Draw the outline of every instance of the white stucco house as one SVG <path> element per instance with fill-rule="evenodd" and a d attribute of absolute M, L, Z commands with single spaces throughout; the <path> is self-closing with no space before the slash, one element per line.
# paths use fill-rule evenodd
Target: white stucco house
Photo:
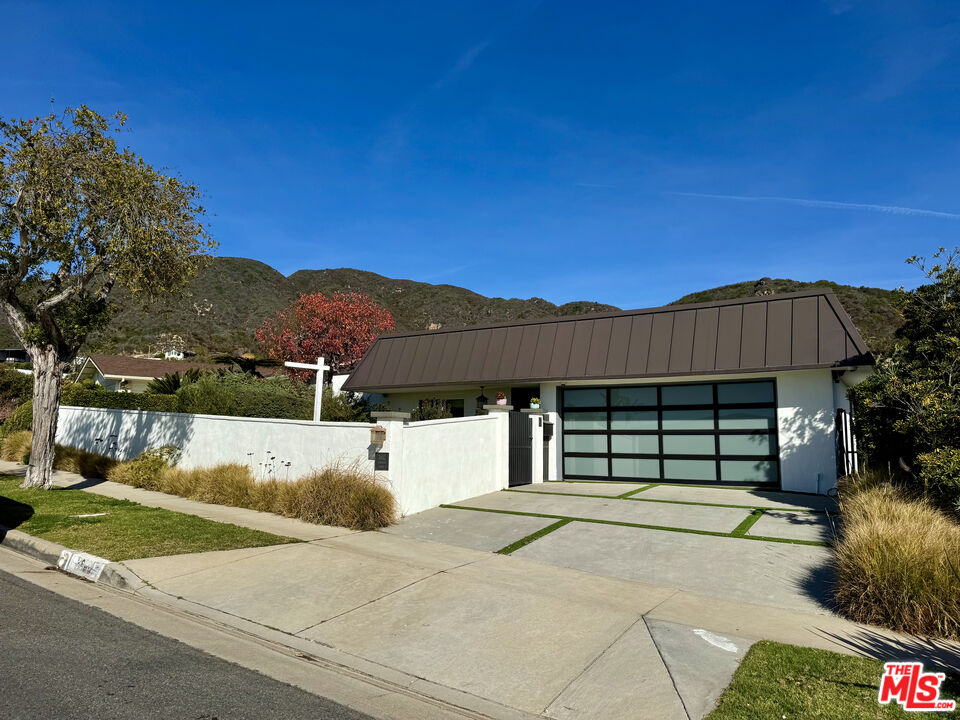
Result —
<path fill-rule="evenodd" d="M 474 415 L 501 391 L 518 412 L 537 398 L 545 419 L 543 479 L 646 480 L 662 483 L 752 485 L 806 493 L 824 493 L 836 485 L 839 462 L 850 450 L 844 414 L 849 412 L 846 389 L 871 375 L 874 361 L 862 337 L 832 291 L 818 290 L 697 304 L 499 324 L 491 326 L 384 335 L 374 343 L 344 385 L 344 390 L 382 395 L 390 410 L 411 411 L 425 398 L 444 398 L 454 415 Z"/>
<path fill-rule="evenodd" d="M 152 380 L 173 373 L 183 373 L 190 369 L 215 370 L 217 366 L 197 362 L 96 354 L 87 356 L 78 374 L 77 381 L 92 380 L 107 390 L 140 393 L 145 391 Z"/>

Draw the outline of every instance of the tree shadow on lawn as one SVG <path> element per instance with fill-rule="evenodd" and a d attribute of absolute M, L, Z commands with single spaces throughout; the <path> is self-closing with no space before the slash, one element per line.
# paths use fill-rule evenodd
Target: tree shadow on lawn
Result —
<path fill-rule="evenodd" d="M 0 542 L 4 539 L 7 531 L 15 528 L 27 521 L 33 516 L 34 512 L 33 508 L 29 505 L 24 504 L 6 497 L 0 496 Z"/>
<path fill-rule="evenodd" d="M 817 631 L 821 636 L 858 653 L 888 662 L 901 661 L 923 661 L 925 671 L 936 669 L 947 672 L 953 676 L 954 682 L 952 689 L 954 693 L 960 692 L 957 682 L 960 677 L 960 644 L 936 639 L 929 639 L 912 636 L 891 637 L 868 628 L 862 628 L 851 636 L 839 635 L 825 631 Z"/>

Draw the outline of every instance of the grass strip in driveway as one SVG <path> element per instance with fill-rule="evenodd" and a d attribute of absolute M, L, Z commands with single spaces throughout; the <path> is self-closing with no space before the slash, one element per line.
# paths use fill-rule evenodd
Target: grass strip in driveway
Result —
<path fill-rule="evenodd" d="M 781 543 L 825 547 L 829 545 L 823 542 L 786 538 L 767 537 L 747 535 L 735 535 L 723 532 L 653 525 L 600 519 L 531 512 L 517 511 L 447 504 L 441 504 L 441 508 L 519 516 L 533 517 L 627 527 L 674 532 L 717 537 L 732 538 L 747 540 L 757 540 Z"/>
<path fill-rule="evenodd" d="M 881 706 L 877 700 L 883 661 L 844 655 L 824 650 L 800 647 L 767 641 L 760 641 L 753 645 L 744 657 L 731 682 L 719 699 L 717 708 L 707 716 L 707 720 L 766 720 L 770 718 L 816 718 L 820 720 L 869 720 L 916 717 L 918 713 L 907 712 L 895 704 Z M 949 676 L 941 689 L 943 699 L 960 698 L 960 683 L 957 678 Z M 930 718 L 957 717 L 959 713 L 929 713 Z"/>
<path fill-rule="evenodd" d="M 209 520 L 199 517 L 92 494 L 81 490 L 58 489 L 38 490 L 19 488 L 22 478 L 0 474 L 0 525 L 114 561 L 218 550 L 257 547 L 300 542 L 296 539 Z"/>
<path fill-rule="evenodd" d="M 518 490 L 507 488 L 502 491 L 509 492 L 516 492 L 526 494 L 533 494 L 554 495 L 572 497 L 586 497 L 598 499 L 609 499 L 656 503 L 697 506 L 730 508 L 752 510 L 775 510 L 779 512 L 810 513 L 822 514 L 826 511 L 804 508 L 771 508 L 760 506 L 743 505 L 739 504 L 713 503 L 694 501 L 673 500 L 654 498 L 641 498 L 632 496 L 655 486 L 648 488 L 643 488 L 616 496 L 610 496 L 581 493 L 574 493 L 534 490 Z"/>
<path fill-rule="evenodd" d="M 629 491 L 614 497 L 622 499 L 628 498 L 639 493 L 652 489 L 659 486 L 659 483 L 653 483 L 635 490 Z"/>
<path fill-rule="evenodd" d="M 568 518 L 556 522 L 512 543 L 496 552 L 498 554 L 508 555 L 521 548 L 550 533 L 571 522 Z"/>
<path fill-rule="evenodd" d="M 760 518 L 764 513 L 764 509 L 756 509 L 751 512 L 749 516 L 742 521 L 731 533 L 732 536 L 739 537 L 743 537 Z"/>

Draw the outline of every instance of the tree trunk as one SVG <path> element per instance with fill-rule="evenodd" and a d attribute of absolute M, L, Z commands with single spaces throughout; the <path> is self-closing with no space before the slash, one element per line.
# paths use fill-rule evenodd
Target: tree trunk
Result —
<path fill-rule="evenodd" d="M 60 391 L 63 377 L 60 359 L 55 348 L 48 346 L 30 348 L 34 378 L 33 399 L 33 434 L 29 466 L 22 487 L 49 489 L 52 485 L 52 476 L 55 448 L 55 440 L 58 417 Z"/>

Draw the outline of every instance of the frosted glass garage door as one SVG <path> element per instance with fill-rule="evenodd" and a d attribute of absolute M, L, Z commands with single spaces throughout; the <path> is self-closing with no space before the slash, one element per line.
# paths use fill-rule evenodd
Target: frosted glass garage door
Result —
<path fill-rule="evenodd" d="M 660 482 L 721 483 L 760 485 L 779 485 L 778 443 L 776 413 L 776 388 L 773 379 L 760 381 L 573 388 L 562 392 L 564 474 L 569 479 L 651 480 Z"/>

